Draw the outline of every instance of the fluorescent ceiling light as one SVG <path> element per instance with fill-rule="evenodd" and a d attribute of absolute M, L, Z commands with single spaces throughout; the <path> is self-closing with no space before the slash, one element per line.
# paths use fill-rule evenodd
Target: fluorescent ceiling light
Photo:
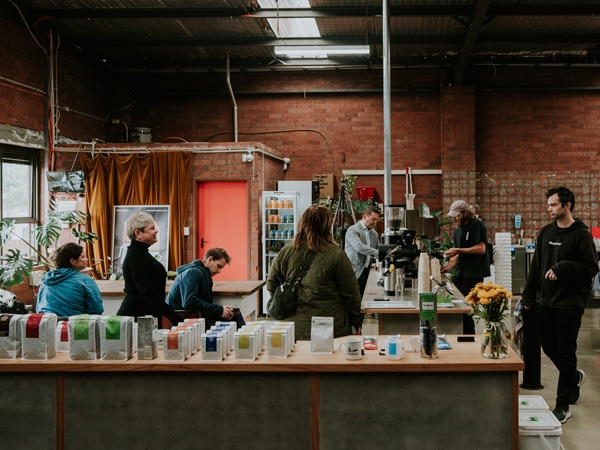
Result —
<path fill-rule="evenodd" d="M 326 58 L 329 56 L 368 56 L 370 53 L 370 47 L 367 45 L 357 45 L 353 46 L 275 46 L 275 54 L 278 56 L 284 56 L 290 58 Z"/>

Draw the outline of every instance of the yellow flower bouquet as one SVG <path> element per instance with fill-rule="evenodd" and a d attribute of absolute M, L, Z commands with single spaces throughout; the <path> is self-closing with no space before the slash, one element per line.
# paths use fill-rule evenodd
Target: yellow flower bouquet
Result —
<path fill-rule="evenodd" d="M 485 324 L 481 345 L 481 352 L 484 357 L 496 359 L 506 358 L 508 355 L 508 345 L 506 340 L 511 338 L 511 334 L 504 323 L 503 318 L 506 311 L 510 310 L 512 294 L 501 285 L 490 282 L 478 283 L 474 286 L 466 297 L 467 303 L 471 306 L 472 310 L 470 314 L 477 321 L 482 319 Z"/>

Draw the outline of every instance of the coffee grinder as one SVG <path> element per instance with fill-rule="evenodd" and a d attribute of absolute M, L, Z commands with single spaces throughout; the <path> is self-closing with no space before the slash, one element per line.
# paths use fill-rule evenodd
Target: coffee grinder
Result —
<path fill-rule="evenodd" d="M 383 244 L 399 244 L 401 231 L 405 226 L 405 205 L 388 205 L 384 207 L 384 212 L 385 228 L 383 236 Z"/>

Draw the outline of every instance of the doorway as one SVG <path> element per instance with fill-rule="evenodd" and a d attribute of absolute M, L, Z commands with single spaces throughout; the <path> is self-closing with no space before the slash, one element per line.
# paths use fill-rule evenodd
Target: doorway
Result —
<path fill-rule="evenodd" d="M 225 249 L 231 257 L 231 263 L 219 274 L 215 276 L 213 280 L 249 280 L 249 236 L 248 213 L 248 182 L 243 181 L 206 181 L 198 182 L 197 202 L 197 231 L 197 254 L 199 259 L 203 259 L 207 250 L 213 247 L 220 247 Z"/>

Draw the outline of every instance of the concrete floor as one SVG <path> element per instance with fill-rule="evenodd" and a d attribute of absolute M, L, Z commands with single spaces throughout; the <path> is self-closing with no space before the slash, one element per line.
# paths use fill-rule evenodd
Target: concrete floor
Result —
<path fill-rule="evenodd" d="M 600 308 L 588 309 L 584 315 L 578 339 L 578 368 L 584 370 L 586 374 L 586 381 L 582 388 L 582 397 L 578 404 L 569 406 L 572 416 L 562 427 L 562 434 L 560 442 L 565 450 L 589 450 L 598 448 L 600 441 Z M 556 391 L 558 372 L 550 360 L 542 353 L 542 361 L 541 382 L 545 389 L 536 391 L 520 389 L 522 394 L 542 396 L 552 410 L 555 405 Z"/>
<path fill-rule="evenodd" d="M 586 309 L 578 339 L 578 367 L 586 372 L 586 380 L 582 390 L 582 398 L 578 404 L 570 407 L 572 416 L 562 427 L 562 434 L 560 442 L 564 450 L 589 450 L 598 448 L 600 440 L 600 308 Z M 558 372 L 548 358 L 542 354 L 541 382 L 545 388 L 541 390 L 530 390 L 520 389 L 520 394 L 527 395 L 541 395 L 552 410 L 555 405 L 555 401 Z M 363 330 L 363 335 L 377 335 L 377 317 L 370 316 L 365 319 Z M 481 324 L 477 324 L 478 332 L 480 332 Z"/>

